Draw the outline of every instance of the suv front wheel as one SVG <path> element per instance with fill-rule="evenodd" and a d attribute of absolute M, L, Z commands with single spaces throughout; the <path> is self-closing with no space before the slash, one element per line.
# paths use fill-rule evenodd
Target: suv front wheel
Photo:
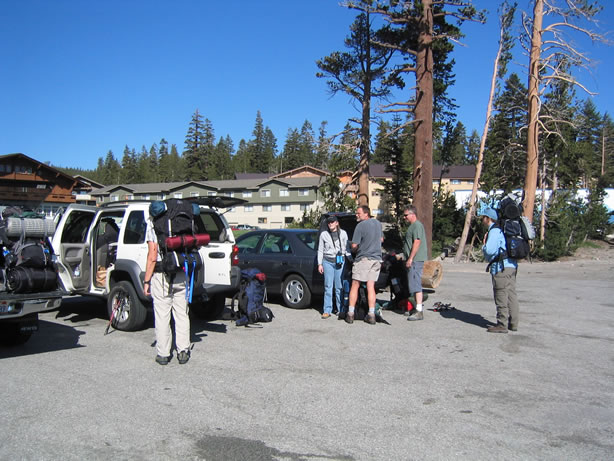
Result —
<path fill-rule="evenodd" d="M 120 281 L 111 288 L 108 298 L 107 307 L 109 318 L 113 317 L 112 326 L 116 329 L 126 331 L 133 331 L 143 328 L 145 324 L 147 315 L 147 309 L 138 297 L 132 284 L 128 281 Z"/>

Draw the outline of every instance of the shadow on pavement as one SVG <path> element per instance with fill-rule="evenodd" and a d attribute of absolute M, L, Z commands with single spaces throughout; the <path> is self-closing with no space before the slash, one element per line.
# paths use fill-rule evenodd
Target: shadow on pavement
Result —
<path fill-rule="evenodd" d="M 33 334 L 29 341 L 22 345 L 11 347 L 4 347 L 0 348 L 0 359 L 12 357 L 17 357 L 83 347 L 86 347 L 79 344 L 79 337 L 86 332 L 74 328 L 73 326 L 69 326 L 58 323 L 39 320 L 39 330 Z"/>
<path fill-rule="evenodd" d="M 451 310 L 436 311 L 433 309 L 428 309 L 431 311 L 440 314 L 442 318 L 448 319 L 452 319 L 480 327 L 485 329 L 496 324 L 492 322 L 483 317 L 482 315 L 460 310 L 461 309 L 455 308 Z"/>

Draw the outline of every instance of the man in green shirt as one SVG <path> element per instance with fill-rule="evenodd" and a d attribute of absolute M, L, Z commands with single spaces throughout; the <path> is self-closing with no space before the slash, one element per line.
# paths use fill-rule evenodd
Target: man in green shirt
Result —
<path fill-rule="evenodd" d="M 408 317 L 409 321 L 423 320 L 423 296 L 421 282 L 424 264 L 428 256 L 426 235 L 423 224 L 417 218 L 417 209 L 412 205 L 405 207 L 404 213 L 404 217 L 410 224 L 404 239 L 404 252 L 406 256 L 406 267 L 408 271 L 408 283 L 410 294 L 415 294 L 416 306 L 414 313 Z"/>

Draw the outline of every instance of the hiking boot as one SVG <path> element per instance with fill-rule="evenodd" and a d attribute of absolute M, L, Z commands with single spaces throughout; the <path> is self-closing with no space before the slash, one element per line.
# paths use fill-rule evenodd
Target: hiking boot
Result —
<path fill-rule="evenodd" d="M 354 313 L 349 313 L 348 311 L 345 316 L 345 322 L 349 324 L 352 324 L 354 321 Z"/>
<path fill-rule="evenodd" d="M 322 319 L 327 319 L 332 315 L 328 313 L 327 313 L 323 313 L 321 316 Z"/>
<path fill-rule="evenodd" d="M 414 321 L 423 320 L 423 311 L 416 311 L 410 315 L 407 319 L 409 321 Z"/>
<path fill-rule="evenodd" d="M 376 318 L 374 314 L 369 314 L 365 317 L 364 321 L 369 324 L 373 325 L 376 324 Z"/>
<path fill-rule="evenodd" d="M 163 356 L 157 355 L 155 360 L 158 364 L 163 365 L 167 365 L 169 362 L 171 358 L 171 356 Z"/>
<path fill-rule="evenodd" d="M 187 350 L 179 352 L 179 353 L 177 357 L 179 364 L 183 364 L 187 363 L 190 357 L 190 352 Z"/>
<path fill-rule="evenodd" d="M 496 326 L 491 326 L 487 328 L 487 332 L 494 333 L 508 333 L 508 329 L 503 325 L 494 325 Z"/>

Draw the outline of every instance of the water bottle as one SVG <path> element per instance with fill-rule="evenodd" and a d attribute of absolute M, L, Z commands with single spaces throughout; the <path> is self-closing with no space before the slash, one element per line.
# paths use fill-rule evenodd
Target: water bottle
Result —
<path fill-rule="evenodd" d="M 343 311 L 346 311 L 349 305 L 349 298 L 350 284 L 348 280 L 344 280 L 343 283 Z"/>

